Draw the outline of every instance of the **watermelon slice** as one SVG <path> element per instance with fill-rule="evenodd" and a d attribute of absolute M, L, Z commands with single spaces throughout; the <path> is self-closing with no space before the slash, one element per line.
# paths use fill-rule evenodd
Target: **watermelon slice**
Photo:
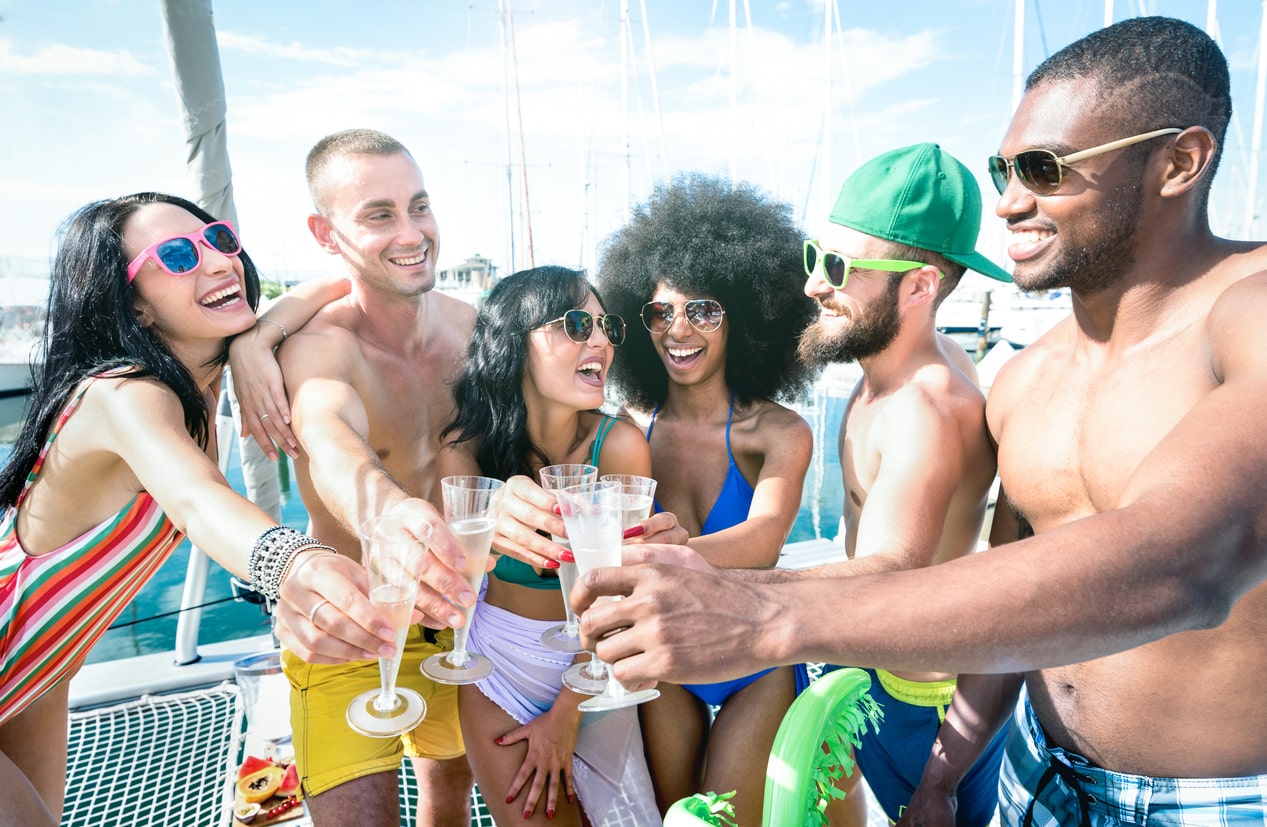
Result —
<path fill-rule="evenodd" d="M 267 767 L 273 765 L 271 761 L 251 755 L 247 755 L 239 769 L 237 777 L 238 780 L 255 773 Z"/>
<path fill-rule="evenodd" d="M 298 791 L 300 782 L 297 770 L 297 764 L 292 763 L 287 766 L 276 794 L 285 797 L 289 797 L 295 795 Z"/>

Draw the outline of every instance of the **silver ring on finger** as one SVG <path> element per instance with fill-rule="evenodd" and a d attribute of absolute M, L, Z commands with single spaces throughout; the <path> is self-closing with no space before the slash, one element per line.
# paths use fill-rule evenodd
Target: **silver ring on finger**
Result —
<path fill-rule="evenodd" d="M 269 418 L 270 414 L 269 413 L 266 413 L 262 414 L 258 417 L 261 422 L 266 419 Z"/>
<path fill-rule="evenodd" d="M 330 602 L 329 600 L 323 598 L 313 606 L 308 615 L 309 623 L 315 626 L 315 618 L 319 610 Z"/>

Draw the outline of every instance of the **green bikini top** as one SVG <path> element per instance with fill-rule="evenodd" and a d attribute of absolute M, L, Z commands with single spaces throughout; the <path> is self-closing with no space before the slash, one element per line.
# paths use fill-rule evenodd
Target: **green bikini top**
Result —
<path fill-rule="evenodd" d="M 515 558 L 503 554 L 498 560 L 492 574 L 504 582 L 531 588 L 546 590 L 561 588 L 556 570 L 547 569 L 539 573 L 534 567 Z M 604 415 L 597 432 L 590 454 L 589 464 L 597 466 L 603 443 L 608 433 L 617 421 L 615 417 Z"/>

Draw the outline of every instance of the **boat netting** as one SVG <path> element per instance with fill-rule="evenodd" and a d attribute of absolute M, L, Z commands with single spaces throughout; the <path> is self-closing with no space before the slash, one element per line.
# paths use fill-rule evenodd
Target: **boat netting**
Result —
<path fill-rule="evenodd" d="M 62 824 L 89 827 L 131 827 L 135 825 L 176 825 L 194 827 L 227 824 L 231 817 L 225 804 L 225 783 L 244 719 L 236 685 L 227 683 L 209 689 L 155 696 L 100 709 L 71 713 L 68 746 L 67 791 Z"/>
<path fill-rule="evenodd" d="M 245 720 L 237 686 L 230 681 L 218 686 L 186 692 L 150 696 L 109 707 L 73 712 L 69 716 L 67 788 L 62 827 L 227 827 L 231 824 L 231 779 L 241 758 Z M 413 827 L 417 786 L 411 763 L 404 761 L 400 773 L 401 827 Z M 496 827 L 476 789 L 471 798 L 471 827 Z M 282 823 L 296 827 L 308 823 L 305 819 Z"/>

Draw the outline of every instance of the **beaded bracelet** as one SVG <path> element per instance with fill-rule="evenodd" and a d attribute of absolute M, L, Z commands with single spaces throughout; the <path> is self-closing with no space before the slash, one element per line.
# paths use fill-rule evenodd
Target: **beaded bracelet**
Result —
<path fill-rule="evenodd" d="M 275 526 L 262 533 L 254 545 L 248 563 L 248 572 L 254 589 L 271 601 L 276 602 L 280 599 L 280 589 L 286 575 L 298 554 L 307 549 L 335 550 L 303 533 L 286 526 Z"/>
<path fill-rule="evenodd" d="M 272 319 L 260 317 L 256 321 L 274 325 L 281 333 L 283 343 L 288 335 L 285 327 L 280 323 Z"/>

